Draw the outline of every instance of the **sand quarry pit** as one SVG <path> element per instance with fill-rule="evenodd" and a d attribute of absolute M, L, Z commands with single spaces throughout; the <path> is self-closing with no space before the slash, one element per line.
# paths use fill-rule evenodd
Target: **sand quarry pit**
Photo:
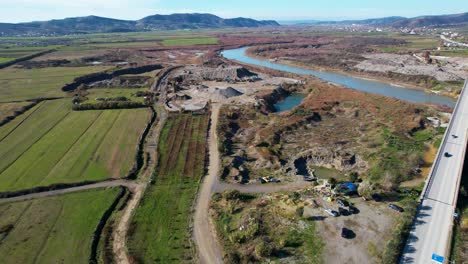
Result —
<path fill-rule="evenodd" d="M 284 83 L 297 83 L 300 81 L 290 78 L 274 77 L 261 73 L 254 73 L 245 68 L 236 66 L 231 67 L 227 66 L 215 68 L 211 68 L 195 66 L 189 66 L 180 69 L 172 73 L 170 78 L 172 84 L 169 88 L 168 101 L 165 103 L 169 111 L 197 111 L 205 109 L 209 102 L 215 102 L 233 104 L 243 104 L 256 103 L 258 93 L 271 91 L 277 88 Z"/>

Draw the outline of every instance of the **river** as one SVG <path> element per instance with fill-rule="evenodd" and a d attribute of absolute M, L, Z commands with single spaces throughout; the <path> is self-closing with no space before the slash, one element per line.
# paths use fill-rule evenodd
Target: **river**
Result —
<path fill-rule="evenodd" d="M 377 94 L 417 103 L 427 103 L 441 105 L 447 105 L 451 107 L 455 106 L 455 99 L 445 96 L 430 94 L 420 90 L 418 90 L 396 86 L 391 84 L 374 80 L 370 80 L 358 78 L 343 74 L 324 71 L 318 71 L 300 68 L 272 62 L 265 60 L 258 59 L 247 56 L 245 52 L 248 47 L 226 50 L 221 53 L 225 58 L 238 61 L 243 63 L 260 66 L 276 70 L 298 74 L 311 75 L 332 83 L 343 85 L 356 90 Z"/>

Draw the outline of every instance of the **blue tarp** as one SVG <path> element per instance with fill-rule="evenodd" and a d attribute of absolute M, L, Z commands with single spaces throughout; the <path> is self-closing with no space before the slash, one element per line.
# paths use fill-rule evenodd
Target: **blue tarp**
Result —
<path fill-rule="evenodd" d="M 350 191 L 357 191 L 357 186 L 354 184 L 350 182 L 344 182 L 342 185 L 342 187 L 349 189 L 347 190 Z"/>

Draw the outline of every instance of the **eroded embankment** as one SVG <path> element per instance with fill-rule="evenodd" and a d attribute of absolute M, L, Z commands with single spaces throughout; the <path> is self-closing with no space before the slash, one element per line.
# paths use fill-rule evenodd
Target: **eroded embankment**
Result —
<path fill-rule="evenodd" d="M 150 107 L 152 114 L 150 121 L 147 125 L 145 129 L 140 137 L 136 152 L 135 162 L 132 168 L 128 174 L 126 178 L 127 179 L 131 180 L 135 180 L 140 172 L 144 164 L 144 148 L 148 135 L 156 121 L 157 117 L 157 113 L 153 107 Z"/>
<path fill-rule="evenodd" d="M 104 228 L 112 214 L 116 209 L 122 198 L 126 195 L 127 191 L 128 190 L 124 187 L 120 187 L 121 191 L 112 204 L 106 211 L 103 215 L 97 226 L 95 231 L 94 232 L 91 247 L 91 251 L 89 261 L 91 264 L 98 263 L 98 251 L 99 243 L 100 243 Z"/>
<path fill-rule="evenodd" d="M 164 67 L 156 63 L 156 65 L 148 65 L 130 68 L 121 69 L 109 72 L 109 71 L 102 72 L 98 73 L 94 73 L 79 77 L 75 78 L 73 82 L 62 87 L 62 91 L 67 92 L 72 91 L 76 89 L 83 84 L 101 81 L 108 79 L 111 79 L 118 76 L 130 74 L 140 74 L 153 71 L 158 70 Z"/>

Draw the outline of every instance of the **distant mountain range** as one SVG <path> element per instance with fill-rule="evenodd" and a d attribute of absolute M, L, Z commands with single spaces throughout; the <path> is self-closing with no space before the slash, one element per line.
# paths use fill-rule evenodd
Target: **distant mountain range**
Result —
<path fill-rule="evenodd" d="M 381 18 L 358 20 L 330 21 L 309 21 L 304 23 L 303 21 L 299 21 L 295 24 L 335 25 L 350 25 L 352 24 L 365 25 L 401 28 L 402 27 L 409 27 L 413 28 L 422 27 L 436 27 L 452 25 L 459 25 L 468 24 L 468 11 L 467 13 L 433 16 L 423 16 L 412 18 L 408 18 L 396 16 Z M 292 24 L 289 20 L 287 24 Z"/>
<path fill-rule="evenodd" d="M 227 28 L 250 27 L 279 26 L 276 21 L 262 21 L 246 18 L 242 18 L 224 19 L 211 14 L 198 14 L 185 14 L 157 15 L 149 16 L 139 20 L 134 21 L 114 19 L 95 16 L 80 17 L 46 21 L 22 23 L 0 23 L 0 36 L 37 35 L 58 35 L 75 34 L 98 33 L 125 32 L 168 30 L 186 29 Z"/>

